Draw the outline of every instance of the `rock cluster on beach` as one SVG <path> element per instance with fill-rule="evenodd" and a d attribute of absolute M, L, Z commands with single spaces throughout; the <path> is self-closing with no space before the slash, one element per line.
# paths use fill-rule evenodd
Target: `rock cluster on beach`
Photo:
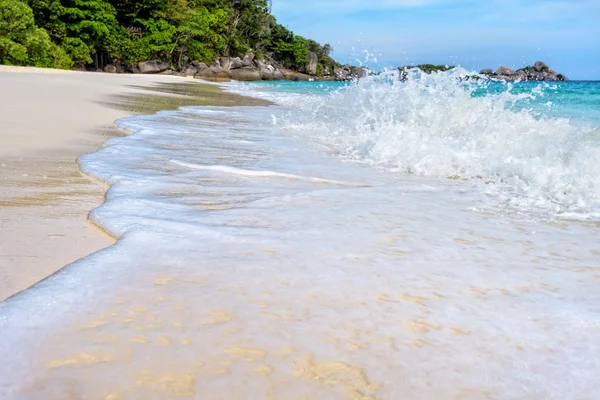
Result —
<path fill-rule="evenodd" d="M 322 76 L 317 76 L 318 59 L 314 53 L 309 53 L 309 61 L 301 71 L 296 71 L 284 68 L 275 62 L 269 62 L 255 58 L 254 53 L 248 53 L 243 58 L 235 57 L 220 57 L 214 60 L 211 65 L 195 60 L 190 62 L 185 62 L 181 69 L 175 69 L 166 63 L 156 60 L 141 62 L 136 65 L 125 66 L 109 64 L 104 68 L 104 72 L 111 73 L 131 73 L 177 75 L 192 77 L 209 81 L 224 82 L 232 80 L 243 81 L 277 80 L 306 81 L 316 80 L 325 81 L 343 81 L 361 78 L 366 75 L 366 69 L 353 67 L 348 65 L 334 68 L 332 74 L 327 72 Z"/>
<path fill-rule="evenodd" d="M 495 71 L 491 69 L 485 69 L 480 72 L 480 74 L 485 75 L 493 79 L 508 80 L 512 81 L 516 80 L 527 81 L 565 81 L 569 79 L 566 76 L 551 69 L 543 62 L 537 61 L 533 66 L 529 66 L 516 70 L 516 71 L 506 66 L 501 66 Z"/>

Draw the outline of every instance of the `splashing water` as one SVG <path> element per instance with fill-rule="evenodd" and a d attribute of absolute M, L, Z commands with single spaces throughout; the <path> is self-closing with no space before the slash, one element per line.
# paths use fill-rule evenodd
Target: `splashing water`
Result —
<path fill-rule="evenodd" d="M 444 73 L 427 74 L 411 69 L 407 80 L 399 80 L 398 71 L 390 71 L 326 92 L 314 84 L 311 96 L 306 88 L 293 94 L 280 92 L 262 94 L 288 106 L 294 105 L 295 109 L 279 120 L 280 126 L 300 136 L 309 137 L 345 158 L 396 171 L 426 176 L 481 180 L 484 191 L 502 203 L 520 211 L 530 211 L 584 218 L 600 216 L 600 142 L 596 122 L 582 125 L 560 116 L 560 110 L 551 99 L 561 95 L 562 90 L 577 83 L 563 83 L 561 87 L 531 82 L 512 84 L 464 78 L 474 75 L 463 69 L 457 69 Z M 600 84 L 595 93 L 600 99 Z"/>

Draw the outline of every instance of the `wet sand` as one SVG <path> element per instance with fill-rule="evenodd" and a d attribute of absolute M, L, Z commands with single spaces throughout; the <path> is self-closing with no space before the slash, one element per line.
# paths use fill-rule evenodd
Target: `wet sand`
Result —
<path fill-rule="evenodd" d="M 106 139 L 123 134 L 113 125 L 116 119 L 137 113 L 151 113 L 180 106 L 217 104 L 222 105 L 245 104 L 239 96 L 225 94 L 217 86 L 198 83 L 186 78 L 158 75 L 118 75 L 42 69 L 0 66 L 0 301 L 22 291 L 66 265 L 114 243 L 114 239 L 106 235 L 86 221 L 89 211 L 102 203 L 107 186 L 82 175 L 76 162 L 78 156 L 95 151 Z"/>

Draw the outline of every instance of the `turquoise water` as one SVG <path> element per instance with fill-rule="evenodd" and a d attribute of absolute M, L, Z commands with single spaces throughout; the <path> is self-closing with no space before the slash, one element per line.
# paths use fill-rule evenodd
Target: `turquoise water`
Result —
<path fill-rule="evenodd" d="M 574 122 L 595 123 L 600 126 L 600 81 L 535 82 L 525 82 L 511 83 L 495 81 L 483 84 L 473 92 L 473 96 L 477 97 L 495 95 L 508 91 L 514 95 L 524 94 L 528 97 L 516 103 L 516 109 L 531 109 L 544 116 L 564 117 L 572 119 Z M 273 81 L 271 82 L 256 82 L 244 84 L 255 89 L 276 93 L 282 93 L 326 95 L 336 90 L 357 84 L 349 82 L 303 82 Z"/>

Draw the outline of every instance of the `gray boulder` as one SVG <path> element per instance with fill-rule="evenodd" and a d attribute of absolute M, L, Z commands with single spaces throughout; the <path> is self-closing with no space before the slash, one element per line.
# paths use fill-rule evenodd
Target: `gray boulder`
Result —
<path fill-rule="evenodd" d="M 146 74 L 154 74 L 162 72 L 167 70 L 168 69 L 168 65 L 160 61 L 152 60 L 154 61 L 150 61 L 142 62 L 138 63 L 138 67 L 141 73 Z"/>
<path fill-rule="evenodd" d="M 496 72 L 498 76 L 499 75 L 506 76 L 510 76 L 515 75 L 515 71 L 512 69 L 506 66 L 502 66 L 498 68 Z"/>
<path fill-rule="evenodd" d="M 236 68 L 238 69 L 233 69 L 229 71 L 231 79 L 241 81 L 257 81 L 262 79 L 261 73 L 254 68 Z"/>
<path fill-rule="evenodd" d="M 211 65 L 211 67 L 214 67 L 221 68 L 220 60 L 219 59 L 215 59 L 215 61 L 214 59 Z"/>
<path fill-rule="evenodd" d="M 246 54 L 243 59 L 244 62 L 251 63 L 254 61 L 255 55 L 251 52 L 250 52 Z"/>
<path fill-rule="evenodd" d="M 274 80 L 274 72 L 266 68 L 263 68 L 259 70 L 261 77 L 262 80 L 266 81 L 270 81 Z"/>
<path fill-rule="evenodd" d="M 242 60 L 238 57 L 234 57 L 236 58 L 230 59 L 230 69 L 238 69 L 243 67 L 244 66 Z"/>
<path fill-rule="evenodd" d="M 230 69 L 231 63 L 231 59 L 228 57 L 220 57 L 219 60 L 220 65 L 223 69 L 228 71 Z"/>
<path fill-rule="evenodd" d="M 105 65 L 104 72 L 109 73 L 117 73 L 117 67 L 111 64 Z"/>
<path fill-rule="evenodd" d="M 285 76 L 283 74 L 280 70 L 275 70 L 273 73 L 273 79 L 276 80 L 285 80 Z"/>
<path fill-rule="evenodd" d="M 548 71 L 549 68 L 548 67 L 544 62 L 538 61 L 534 63 L 534 69 L 538 72 Z"/>
<path fill-rule="evenodd" d="M 367 74 L 368 70 L 367 67 L 360 67 L 351 71 L 351 77 L 354 79 L 359 79 L 364 78 Z"/>
<path fill-rule="evenodd" d="M 301 73 L 293 71 L 282 71 L 282 72 L 287 80 L 294 81 L 308 81 L 312 79 L 312 77 L 306 74 Z"/>
<path fill-rule="evenodd" d="M 230 77 L 229 73 L 219 66 L 220 67 L 210 67 L 204 68 L 198 71 L 194 76 L 194 78 L 197 78 L 215 82 L 226 82 L 230 81 Z"/>
<path fill-rule="evenodd" d="M 481 70 L 480 73 L 482 75 L 493 75 L 495 72 L 491 69 L 483 69 L 485 70 Z"/>
<path fill-rule="evenodd" d="M 308 54 L 309 62 L 306 64 L 305 69 L 306 72 L 311 75 L 315 75 L 317 72 L 318 60 L 318 56 L 314 53 L 309 51 Z"/>
<path fill-rule="evenodd" d="M 266 65 L 263 61 L 259 60 L 254 60 L 254 64 L 259 70 L 266 69 Z"/>
<path fill-rule="evenodd" d="M 189 67 L 185 70 L 185 76 L 195 76 L 198 71 L 195 67 L 191 66 L 187 66 Z"/>

